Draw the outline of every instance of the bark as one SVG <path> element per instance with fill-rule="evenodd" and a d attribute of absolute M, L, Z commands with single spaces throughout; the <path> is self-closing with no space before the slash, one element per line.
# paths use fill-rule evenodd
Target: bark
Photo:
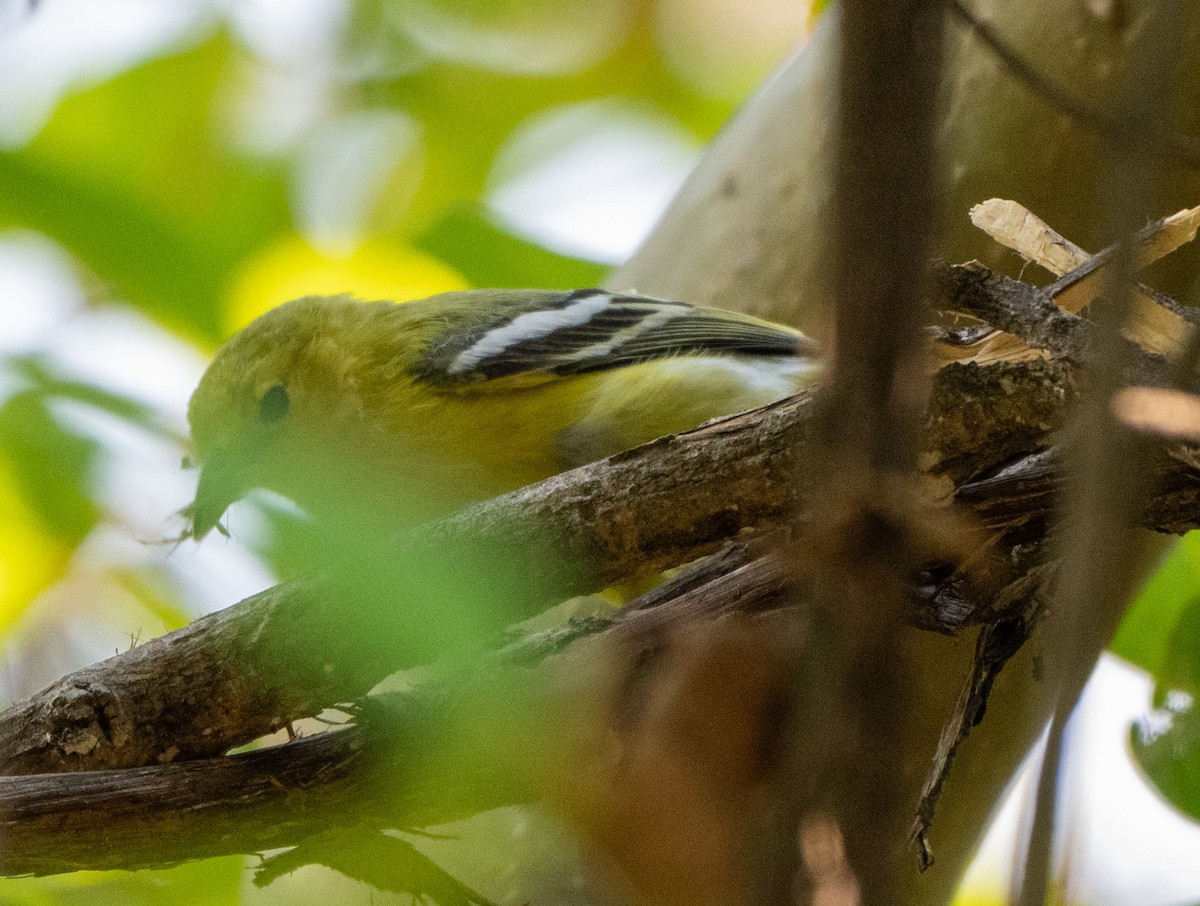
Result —
<path fill-rule="evenodd" d="M 431 550 L 445 567 L 437 600 L 427 601 L 428 571 L 414 577 L 411 588 L 395 587 L 393 607 L 357 606 L 355 588 L 313 579 L 276 586 L 183 628 L 75 673 L 0 714 L 0 773 L 17 774 L 137 766 L 213 755 L 365 693 L 388 673 L 429 660 L 429 641 L 412 632 L 440 606 L 484 614 L 475 628 L 481 638 L 561 600 L 692 560 L 745 533 L 788 524 L 803 504 L 808 488 L 796 475 L 811 433 L 812 396 L 802 395 L 755 412 L 723 419 L 471 508 L 427 531 L 399 540 L 388 555 L 399 562 L 427 560 Z M 1051 362 L 1028 366 L 951 366 L 940 371 L 928 423 L 926 462 L 943 497 L 961 479 L 1047 441 L 1057 422 L 1070 383 L 1068 370 Z M 517 565 L 488 582 L 464 584 L 453 575 L 468 554 L 477 562 Z M 516 605 L 496 608 L 506 585 L 519 592 Z M 537 576 L 524 566 L 537 562 Z"/>
<path fill-rule="evenodd" d="M 7 875 L 96 869 L 161 867 L 196 858 L 295 845 L 334 826 L 410 827 L 444 823 L 496 806 L 547 798 L 560 809 L 580 808 L 561 789 L 605 778 L 613 750 L 613 733 L 629 735 L 653 697 L 653 677 L 689 626 L 717 625 L 732 619 L 771 620 L 770 633 L 795 625 L 794 548 L 773 535 L 737 543 L 604 619 L 526 635 L 481 662 L 405 693 L 372 697 L 355 710 L 356 725 L 279 746 L 232 756 L 136 768 L 0 777 L 0 872 Z M 1006 593 L 971 602 L 950 593 L 954 587 L 933 581 L 915 587 L 908 620 L 927 631 L 918 636 L 947 652 L 960 644 L 953 636 L 985 619 L 985 635 L 969 646 L 1003 662 L 1013 655 L 1011 638 L 998 645 L 995 631 L 1011 632 L 1013 619 L 1024 619 L 1039 585 L 1017 582 Z M 1019 541 L 1026 532 L 1043 537 L 1059 477 L 1050 452 L 1028 456 L 996 477 L 965 482 L 956 497 L 990 528 Z M 1148 527 L 1180 529 L 1200 525 L 1200 466 L 1186 448 L 1162 446 L 1154 462 L 1163 491 L 1145 512 Z M 959 703 L 938 718 L 948 724 L 940 758 L 973 750 L 978 741 L 960 736 L 982 712 L 1012 707 L 1001 692 L 987 692 L 997 677 L 977 671 L 946 678 L 962 689 Z M 186 645 L 158 661 L 162 678 L 186 655 Z M 922 809 L 937 844 L 947 833 L 929 809 Z M 765 739 L 773 729 L 763 724 L 755 732 Z"/>

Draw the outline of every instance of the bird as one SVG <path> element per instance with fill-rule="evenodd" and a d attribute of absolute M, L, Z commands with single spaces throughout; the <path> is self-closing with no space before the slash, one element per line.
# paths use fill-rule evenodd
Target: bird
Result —
<path fill-rule="evenodd" d="M 783 399 L 813 382 L 821 370 L 818 344 L 796 329 L 731 311 L 604 289 L 553 290 L 481 289 L 449 292 L 413 301 L 361 301 L 350 295 L 301 297 L 268 311 L 226 341 L 209 364 L 188 404 L 193 463 L 200 468 L 189 533 L 198 540 L 217 527 L 228 507 L 255 487 L 275 491 L 312 513 L 350 497 L 420 522 L 709 420 Z"/>

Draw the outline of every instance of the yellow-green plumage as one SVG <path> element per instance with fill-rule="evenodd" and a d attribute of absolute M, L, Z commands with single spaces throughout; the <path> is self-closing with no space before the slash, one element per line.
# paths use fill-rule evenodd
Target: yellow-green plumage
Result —
<path fill-rule="evenodd" d="M 381 506 L 412 506 L 420 518 L 539 480 L 559 471 L 698 424 L 710 418 L 761 405 L 793 392 L 813 378 L 815 349 L 800 332 L 739 314 L 599 291 L 485 290 L 453 293 L 405 303 L 355 301 L 349 297 L 306 297 L 268 312 L 230 340 L 212 362 L 188 406 L 195 456 L 203 470 L 194 513 L 196 535 L 211 529 L 227 505 L 251 487 L 268 487 L 310 507 L 332 488 L 377 496 Z"/>

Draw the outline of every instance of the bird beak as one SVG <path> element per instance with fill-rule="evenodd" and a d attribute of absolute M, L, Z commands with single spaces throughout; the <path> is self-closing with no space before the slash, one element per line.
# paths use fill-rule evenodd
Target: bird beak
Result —
<path fill-rule="evenodd" d="M 240 478 L 236 460 L 226 455 L 212 457 L 202 465 L 195 499 L 191 508 L 192 536 L 198 542 L 216 526 L 228 507 L 242 496 L 246 489 Z"/>

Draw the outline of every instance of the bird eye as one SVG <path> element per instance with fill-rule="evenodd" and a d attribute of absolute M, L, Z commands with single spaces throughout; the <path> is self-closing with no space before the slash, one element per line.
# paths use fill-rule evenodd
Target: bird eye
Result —
<path fill-rule="evenodd" d="M 269 388 L 259 401 L 260 418 L 265 423 L 271 423 L 279 421 L 288 413 L 290 405 L 289 397 L 285 387 L 280 383 Z"/>

